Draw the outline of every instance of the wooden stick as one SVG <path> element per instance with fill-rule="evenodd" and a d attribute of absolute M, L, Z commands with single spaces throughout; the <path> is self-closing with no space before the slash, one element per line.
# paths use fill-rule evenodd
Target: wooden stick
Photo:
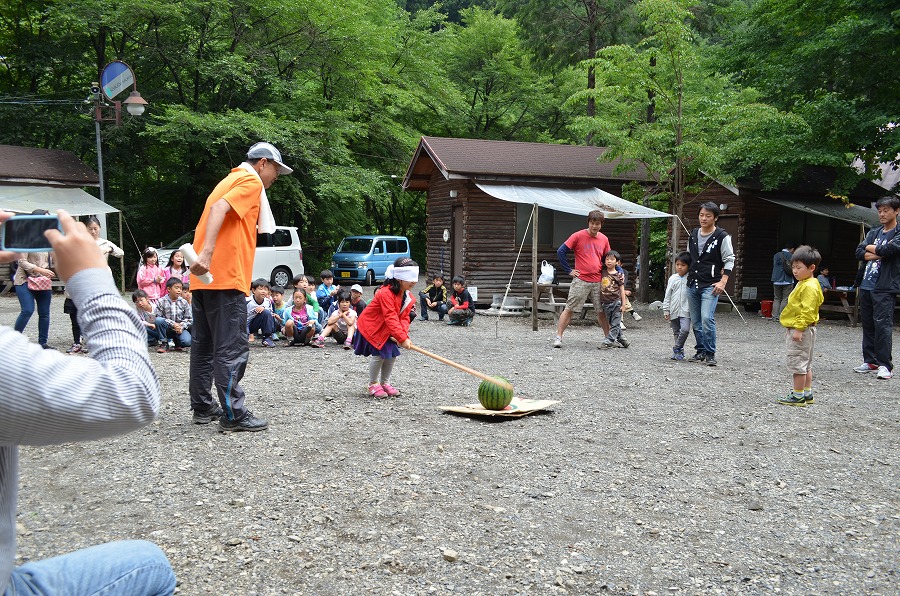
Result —
<path fill-rule="evenodd" d="M 432 353 L 415 345 L 411 345 L 410 349 L 443 363 L 449 365 L 469 374 L 513 392 L 513 388 L 511 384 L 501 379 L 489 376 L 485 374 L 443 357 Z"/>

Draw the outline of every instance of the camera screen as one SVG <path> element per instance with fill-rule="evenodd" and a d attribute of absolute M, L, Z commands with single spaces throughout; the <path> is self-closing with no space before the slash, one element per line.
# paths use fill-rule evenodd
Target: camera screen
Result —
<path fill-rule="evenodd" d="M 40 249 L 50 250 L 52 245 L 44 235 L 44 231 L 58 228 L 59 222 L 57 217 L 37 218 L 20 218 L 14 217 L 4 222 L 4 245 L 7 249 L 14 248 L 29 250 Z"/>

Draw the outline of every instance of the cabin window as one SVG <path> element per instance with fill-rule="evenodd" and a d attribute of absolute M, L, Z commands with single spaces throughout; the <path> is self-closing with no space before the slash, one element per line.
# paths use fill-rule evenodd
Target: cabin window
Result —
<path fill-rule="evenodd" d="M 554 245 L 554 220 L 558 213 L 545 208 L 538 207 L 538 243 L 544 245 Z M 529 204 L 516 203 L 516 247 L 520 246 L 527 231 L 528 236 L 525 242 L 530 246 L 532 230 L 529 224 L 533 206 Z"/>

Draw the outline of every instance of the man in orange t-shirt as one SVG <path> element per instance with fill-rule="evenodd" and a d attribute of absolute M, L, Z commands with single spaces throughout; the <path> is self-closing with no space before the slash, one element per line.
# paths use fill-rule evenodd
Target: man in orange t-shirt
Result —
<path fill-rule="evenodd" d="M 280 175 L 290 174 L 293 170 L 283 163 L 280 152 L 269 143 L 257 143 L 248 150 L 247 159 L 218 184 L 208 198 L 196 230 L 193 246 L 198 255 L 197 261 L 191 265 L 191 278 L 193 322 L 189 390 L 194 423 L 205 424 L 218 420 L 221 431 L 262 431 L 268 427 L 267 421 L 255 417 L 244 405 L 245 393 L 240 385 L 249 357 L 246 299 L 250 286 L 256 246 L 257 224 L 263 214 L 271 219 L 265 192 Z M 198 277 L 208 272 L 214 278 L 206 285 Z M 219 404 L 213 400 L 211 388 L 215 383 Z"/>

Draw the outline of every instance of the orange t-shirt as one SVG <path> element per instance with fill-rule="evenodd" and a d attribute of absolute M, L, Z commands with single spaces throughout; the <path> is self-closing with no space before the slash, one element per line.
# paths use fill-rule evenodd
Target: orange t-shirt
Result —
<path fill-rule="evenodd" d="M 196 229 L 193 246 L 198 255 L 204 247 L 206 228 L 211 206 L 224 197 L 232 209 L 226 214 L 218 235 L 210 266 L 213 282 L 208 285 L 203 284 L 196 276 L 190 275 L 191 290 L 239 290 L 249 295 L 256 247 L 260 194 L 263 189 L 262 181 L 255 175 L 242 168 L 238 167 L 219 183 L 209 196 Z"/>

